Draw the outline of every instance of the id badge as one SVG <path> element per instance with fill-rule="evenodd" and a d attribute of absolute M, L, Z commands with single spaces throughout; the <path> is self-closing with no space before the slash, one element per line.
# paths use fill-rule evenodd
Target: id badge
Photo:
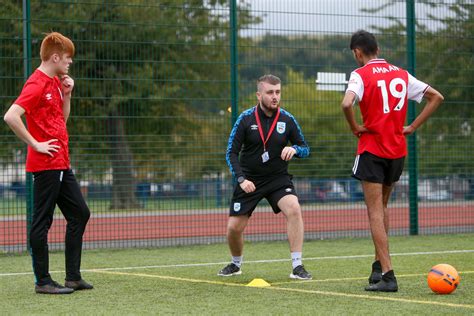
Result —
<path fill-rule="evenodd" d="M 269 160 L 269 156 L 268 151 L 266 151 L 262 154 L 261 158 L 262 156 L 262 162 L 265 163 Z"/>

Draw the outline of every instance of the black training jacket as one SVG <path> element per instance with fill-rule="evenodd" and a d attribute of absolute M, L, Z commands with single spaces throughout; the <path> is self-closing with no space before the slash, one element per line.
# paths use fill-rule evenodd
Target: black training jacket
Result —
<path fill-rule="evenodd" d="M 254 109 L 258 108 L 258 112 L 265 139 L 277 113 L 270 117 L 266 116 L 259 106 L 257 106 L 243 112 L 238 118 L 230 134 L 226 155 L 226 160 L 233 175 L 237 178 L 241 176 L 249 180 L 288 174 L 288 162 L 281 159 L 281 153 L 283 149 L 290 142 L 296 151 L 295 157 L 304 158 L 309 156 L 310 150 L 304 139 L 300 126 L 292 115 L 286 111 L 280 108 L 280 115 L 277 123 L 271 135 L 266 144 L 266 149 L 269 154 L 269 160 L 264 163 L 261 158 L 264 151 L 263 142 L 259 132 Z"/>

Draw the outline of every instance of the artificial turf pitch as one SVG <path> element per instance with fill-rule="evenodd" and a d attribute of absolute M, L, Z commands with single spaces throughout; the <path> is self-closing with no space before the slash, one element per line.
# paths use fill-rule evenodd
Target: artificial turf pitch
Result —
<path fill-rule="evenodd" d="M 291 267 L 287 242 L 245 243 L 243 275 L 224 278 L 217 276 L 217 272 L 230 260 L 226 244 L 165 248 L 117 250 L 103 249 L 83 251 L 83 278 L 95 285 L 95 290 L 77 292 L 70 295 L 53 296 L 35 294 L 30 257 L 26 254 L 18 255 L 0 254 L 0 307 L 2 315 L 17 314 L 184 314 L 215 315 L 325 315 L 344 314 L 435 315 L 474 315 L 474 234 L 446 235 L 395 237 L 390 238 L 393 265 L 399 284 L 399 293 L 372 293 L 364 291 L 373 258 L 373 247 L 370 239 L 345 239 L 312 241 L 304 243 L 304 265 L 313 275 L 313 281 L 297 281 L 289 279 Z M 462 276 L 460 287 L 451 295 L 436 295 L 427 287 L 426 278 L 429 268 L 438 263 L 452 264 Z M 50 271 L 55 281 L 64 282 L 64 255 L 60 251 L 50 254 Z M 271 285 L 266 287 L 255 287 L 247 286 L 253 279 L 263 279 Z"/>

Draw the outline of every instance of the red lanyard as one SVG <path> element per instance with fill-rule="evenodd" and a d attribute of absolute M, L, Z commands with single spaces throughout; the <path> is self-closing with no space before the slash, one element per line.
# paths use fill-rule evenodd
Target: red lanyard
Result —
<path fill-rule="evenodd" d="M 266 151 L 266 144 L 272 133 L 275 127 L 279 117 L 280 113 L 280 108 L 278 108 L 277 113 L 269 130 L 267 135 L 266 139 L 264 138 L 263 131 L 258 113 L 258 104 L 255 109 L 255 112 L 256 120 L 259 132 L 263 143 L 264 151 Z"/>

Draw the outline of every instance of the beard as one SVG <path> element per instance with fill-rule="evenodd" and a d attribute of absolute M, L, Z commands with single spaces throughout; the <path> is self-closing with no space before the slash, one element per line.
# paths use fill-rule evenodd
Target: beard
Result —
<path fill-rule="evenodd" d="M 261 103 L 262 108 L 270 112 L 275 113 L 277 110 L 279 106 L 279 103 L 276 104 L 276 107 L 271 106 L 273 105 L 272 102 L 268 103 L 267 103 L 262 99 Z"/>

